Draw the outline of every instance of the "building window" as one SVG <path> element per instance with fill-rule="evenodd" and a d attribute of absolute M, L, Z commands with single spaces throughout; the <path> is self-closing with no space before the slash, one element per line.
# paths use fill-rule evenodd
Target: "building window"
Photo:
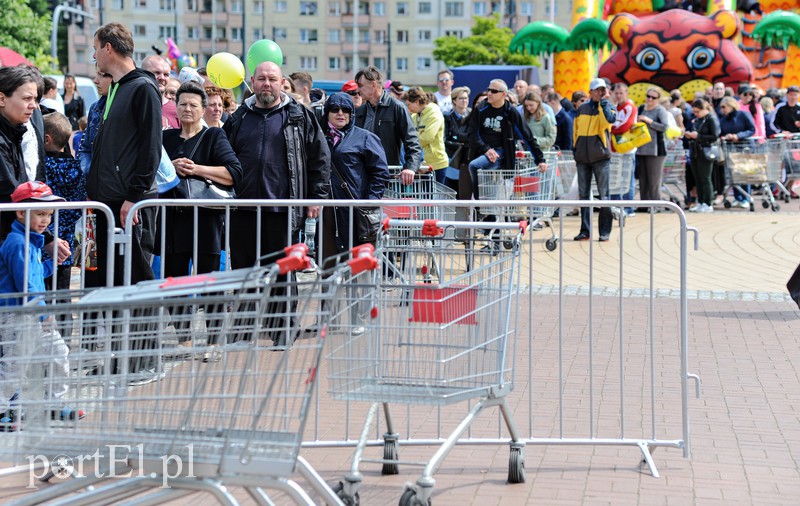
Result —
<path fill-rule="evenodd" d="M 165 26 L 161 25 L 163 26 L 159 26 L 159 39 L 163 40 L 167 38 L 176 38 L 175 30 L 175 26 Z"/>
<path fill-rule="evenodd" d="M 445 36 L 452 36 L 457 38 L 460 39 L 463 37 L 463 31 L 461 30 L 446 30 L 445 32 Z"/>
<path fill-rule="evenodd" d="M 417 70 L 430 70 L 431 68 L 432 62 L 430 57 L 418 57 L 417 60 Z"/>
<path fill-rule="evenodd" d="M 519 3 L 520 15 L 525 16 L 533 16 L 534 14 L 534 6 L 533 2 L 523 2 Z"/>
<path fill-rule="evenodd" d="M 139 51 L 135 51 L 133 54 L 133 59 L 140 64 L 147 57 L 148 53 Z"/>
<path fill-rule="evenodd" d="M 235 41 L 239 41 L 242 40 L 242 31 L 243 29 L 239 27 L 232 27 L 231 30 L 231 40 Z"/>
<path fill-rule="evenodd" d="M 406 2 L 398 2 L 397 5 L 397 15 L 402 16 L 406 16 L 409 14 L 409 10 L 408 3 Z"/>
<path fill-rule="evenodd" d="M 329 5 L 328 14 L 332 16 L 340 16 L 341 14 L 341 3 L 339 2 L 331 1 L 333 2 L 329 2 Z"/>
<path fill-rule="evenodd" d="M 418 32 L 417 39 L 419 42 L 430 43 L 432 38 L 432 34 L 431 30 L 419 30 Z"/>
<path fill-rule="evenodd" d="M 286 13 L 287 11 L 287 2 L 283 0 L 276 0 L 274 6 L 274 12 L 279 13 Z"/>
<path fill-rule="evenodd" d="M 112 9 L 117 10 L 123 10 L 124 8 L 124 0 L 113 0 L 112 3 Z"/>
<path fill-rule="evenodd" d="M 300 1 L 300 16 L 315 16 L 317 13 L 317 1 Z"/>
<path fill-rule="evenodd" d="M 375 2 L 373 5 L 373 15 L 382 17 L 386 15 L 386 6 L 385 2 Z"/>
<path fill-rule="evenodd" d="M 300 70 L 317 70 L 317 57 L 301 56 L 300 59 Z"/>
<path fill-rule="evenodd" d="M 316 29 L 300 29 L 300 42 L 305 44 L 310 43 L 317 43 L 318 40 L 317 31 Z"/>
<path fill-rule="evenodd" d="M 286 28 L 278 28 L 274 27 L 273 30 L 273 35 L 272 37 L 273 41 L 284 40 L 288 39 L 287 38 L 287 32 Z"/>
<path fill-rule="evenodd" d="M 138 9 L 146 9 L 147 7 L 147 0 L 134 0 L 134 7 Z"/>
<path fill-rule="evenodd" d="M 396 62 L 395 67 L 397 71 L 407 71 L 408 69 L 408 59 L 406 58 L 396 58 Z"/>
<path fill-rule="evenodd" d="M 187 39 L 194 40 L 198 39 L 199 37 L 199 31 L 197 27 L 193 26 L 188 26 L 187 29 Z"/>
<path fill-rule="evenodd" d="M 159 11 L 167 11 L 171 12 L 175 10 L 175 0 L 159 0 Z"/>
<path fill-rule="evenodd" d="M 226 4 L 225 0 L 218 0 L 216 4 L 216 12 L 221 13 L 225 13 L 226 11 Z"/>
<path fill-rule="evenodd" d="M 253 39 L 257 41 L 258 40 L 260 40 L 265 37 L 263 37 L 263 32 L 261 28 L 254 28 L 253 31 Z"/>
<path fill-rule="evenodd" d="M 367 2 L 362 1 L 358 3 L 358 14 L 361 15 L 369 15 L 369 3 Z"/>
<path fill-rule="evenodd" d="M 264 12 L 264 4 L 263 0 L 255 0 L 253 3 L 253 12 L 256 14 L 263 14 Z"/>
<path fill-rule="evenodd" d="M 227 41 L 227 31 L 226 27 L 217 27 L 216 32 L 216 39 L 219 41 Z"/>
<path fill-rule="evenodd" d="M 408 43 L 409 41 L 409 34 L 407 30 L 398 30 L 397 33 L 397 42 L 400 43 Z"/>
<path fill-rule="evenodd" d="M 484 2 L 474 2 L 473 5 L 473 15 L 478 16 L 484 16 L 487 14 L 486 9 L 486 3 Z"/>
<path fill-rule="evenodd" d="M 445 17 L 463 17 L 464 13 L 463 8 L 463 2 L 445 2 Z"/>
<path fill-rule="evenodd" d="M 386 58 L 384 57 L 376 57 L 372 60 L 375 67 L 376 67 L 380 70 L 385 71 L 386 67 Z"/>
<path fill-rule="evenodd" d="M 328 69 L 331 70 L 336 70 L 336 71 L 340 70 L 341 64 L 341 58 L 339 57 L 329 57 L 328 60 Z"/>
<path fill-rule="evenodd" d="M 196 12 L 198 9 L 198 0 L 186 0 L 186 11 L 192 12 Z"/>
<path fill-rule="evenodd" d="M 550 5 L 549 3 L 545 3 L 545 14 L 549 19 L 550 11 Z M 556 2 L 554 5 L 554 11 L 553 15 L 554 17 L 558 15 L 558 5 Z"/>
<path fill-rule="evenodd" d="M 418 5 L 418 14 L 427 15 L 431 14 L 432 12 L 432 7 L 431 2 L 425 1 L 421 1 Z"/>
<path fill-rule="evenodd" d="M 345 72 L 350 73 L 354 72 L 353 71 L 352 57 L 345 57 Z"/>
<path fill-rule="evenodd" d="M 241 13 L 243 8 L 242 1 L 244 0 L 232 0 L 231 3 L 231 7 L 230 12 L 233 13 Z"/>
<path fill-rule="evenodd" d="M 146 37 L 147 33 L 146 32 L 146 25 L 133 25 L 133 31 L 135 36 L 140 37 Z"/>
<path fill-rule="evenodd" d="M 213 35 L 212 28 L 208 26 L 204 26 L 203 29 L 203 39 L 205 40 L 209 40 L 211 39 Z"/>
<path fill-rule="evenodd" d="M 336 29 L 330 29 L 328 32 L 328 36 L 327 41 L 330 43 L 337 43 L 341 42 L 341 34 L 340 30 Z"/>
<path fill-rule="evenodd" d="M 379 44 L 383 45 L 387 44 L 388 39 L 386 30 L 375 30 L 373 39 L 375 43 L 375 44 Z"/>
<path fill-rule="evenodd" d="M 76 50 L 75 53 L 76 61 L 83 63 L 94 63 L 87 60 L 87 55 L 86 51 L 82 50 Z"/>

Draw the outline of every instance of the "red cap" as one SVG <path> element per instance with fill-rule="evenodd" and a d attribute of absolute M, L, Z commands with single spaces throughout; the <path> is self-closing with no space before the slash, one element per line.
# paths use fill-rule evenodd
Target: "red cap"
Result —
<path fill-rule="evenodd" d="M 341 90 L 342 92 L 357 91 L 358 87 L 358 85 L 355 80 L 351 80 L 349 81 L 348 81 L 343 85 Z"/>
<path fill-rule="evenodd" d="M 44 183 L 37 181 L 31 181 L 20 184 L 11 195 L 11 200 L 15 203 L 29 201 L 63 201 L 66 199 L 54 195 L 50 187 Z"/>

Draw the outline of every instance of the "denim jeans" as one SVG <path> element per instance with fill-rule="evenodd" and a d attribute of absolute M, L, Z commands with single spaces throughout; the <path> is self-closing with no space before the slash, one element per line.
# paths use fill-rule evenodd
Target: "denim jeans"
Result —
<path fill-rule="evenodd" d="M 633 200 L 635 196 L 636 181 L 635 180 L 635 170 L 631 170 L 629 191 L 624 194 L 614 194 L 609 198 L 612 200 Z M 627 153 L 623 155 L 624 159 L 624 163 L 631 163 L 635 169 L 635 152 L 633 153 Z M 635 212 L 633 207 L 627 207 L 623 210 L 627 213 Z"/>
<path fill-rule="evenodd" d="M 490 162 L 486 156 L 487 155 L 482 155 L 476 158 L 469 163 L 469 169 L 472 177 L 473 193 L 473 197 L 475 200 L 479 199 L 478 171 L 483 170 L 494 170 L 502 168 L 503 160 L 503 152 L 502 148 L 493 148 L 499 156 L 495 162 Z"/>
<path fill-rule="evenodd" d="M 576 163 L 577 170 L 579 193 L 580 200 L 590 200 L 592 176 L 595 178 L 600 196 L 600 200 L 609 200 L 609 181 L 610 159 L 605 159 L 589 164 Z M 599 232 L 601 236 L 610 234 L 613 220 L 610 207 L 600 208 L 599 217 Z M 581 207 L 581 233 L 583 233 L 591 235 L 591 225 L 592 209 L 587 207 Z"/>

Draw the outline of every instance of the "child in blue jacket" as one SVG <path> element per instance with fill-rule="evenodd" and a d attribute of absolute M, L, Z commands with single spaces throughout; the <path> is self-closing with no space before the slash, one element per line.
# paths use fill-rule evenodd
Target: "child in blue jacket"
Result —
<path fill-rule="evenodd" d="M 18 418 L 13 407 L 19 392 L 20 372 L 24 361 L 34 357 L 47 357 L 47 398 L 52 399 L 56 407 L 68 391 L 67 379 L 70 373 L 68 355 L 69 349 L 55 327 L 52 317 L 42 316 L 40 337 L 33 343 L 26 343 L 25 357 L 20 357 L 17 349 L 23 336 L 17 331 L 23 323 L 15 313 L 0 314 L 0 399 L 0 431 L 5 429 Z M 33 299 L 33 295 L 22 298 L 20 293 L 40 294 L 45 291 L 44 279 L 53 273 L 53 264 L 51 259 L 43 257 L 44 234 L 51 222 L 53 210 L 36 209 L 28 211 L 18 211 L 10 232 L 0 248 L 0 306 L 19 306 Z M 61 197 L 55 196 L 46 184 L 36 181 L 21 183 L 10 196 L 13 203 L 63 201 Z M 83 418 L 84 412 L 65 407 L 58 407 L 51 412 L 52 417 L 67 420 Z M 29 224 L 29 233 L 26 234 L 26 220 Z M 45 302 L 40 299 L 37 304 L 44 306 Z"/>

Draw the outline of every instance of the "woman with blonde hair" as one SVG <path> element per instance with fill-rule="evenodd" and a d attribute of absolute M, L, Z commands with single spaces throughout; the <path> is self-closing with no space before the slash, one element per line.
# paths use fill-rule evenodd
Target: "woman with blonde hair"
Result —
<path fill-rule="evenodd" d="M 403 94 L 402 98 L 406 103 L 409 110 L 412 114 L 412 121 L 416 128 L 420 143 L 424 152 L 424 162 L 432 167 L 437 181 L 446 184 L 446 169 L 450 164 L 445 150 L 444 139 L 444 118 L 438 105 L 430 100 L 429 94 L 420 87 L 412 87 Z"/>
<path fill-rule="evenodd" d="M 722 140 L 729 142 L 736 142 L 743 141 L 755 135 L 756 129 L 753 119 L 748 113 L 739 110 L 739 102 L 732 97 L 725 96 L 721 101 L 719 107 L 721 113 L 719 119 Z M 724 202 L 725 181 L 724 174 L 724 169 L 718 164 L 720 168 L 716 169 L 722 173 L 717 175 L 717 195 L 722 196 L 715 204 Z M 749 208 L 750 204 L 744 193 L 734 188 L 734 198 L 733 207 Z M 744 185 L 743 188 L 748 194 L 751 190 L 750 185 Z"/>
<path fill-rule="evenodd" d="M 661 187 L 664 161 L 666 157 L 666 151 L 665 132 L 670 123 L 670 113 L 660 105 L 661 89 L 656 87 L 650 87 L 646 92 L 646 101 L 644 106 L 640 106 L 638 113 L 638 121 L 646 124 L 649 130 L 651 141 L 637 148 L 636 157 L 639 163 L 640 200 L 661 200 Z"/>
<path fill-rule="evenodd" d="M 527 92 L 524 97 L 523 104 L 523 116 L 539 146 L 544 151 L 551 149 L 555 142 L 557 131 L 553 117 L 548 114 L 544 108 L 541 96 L 533 92 Z"/>

